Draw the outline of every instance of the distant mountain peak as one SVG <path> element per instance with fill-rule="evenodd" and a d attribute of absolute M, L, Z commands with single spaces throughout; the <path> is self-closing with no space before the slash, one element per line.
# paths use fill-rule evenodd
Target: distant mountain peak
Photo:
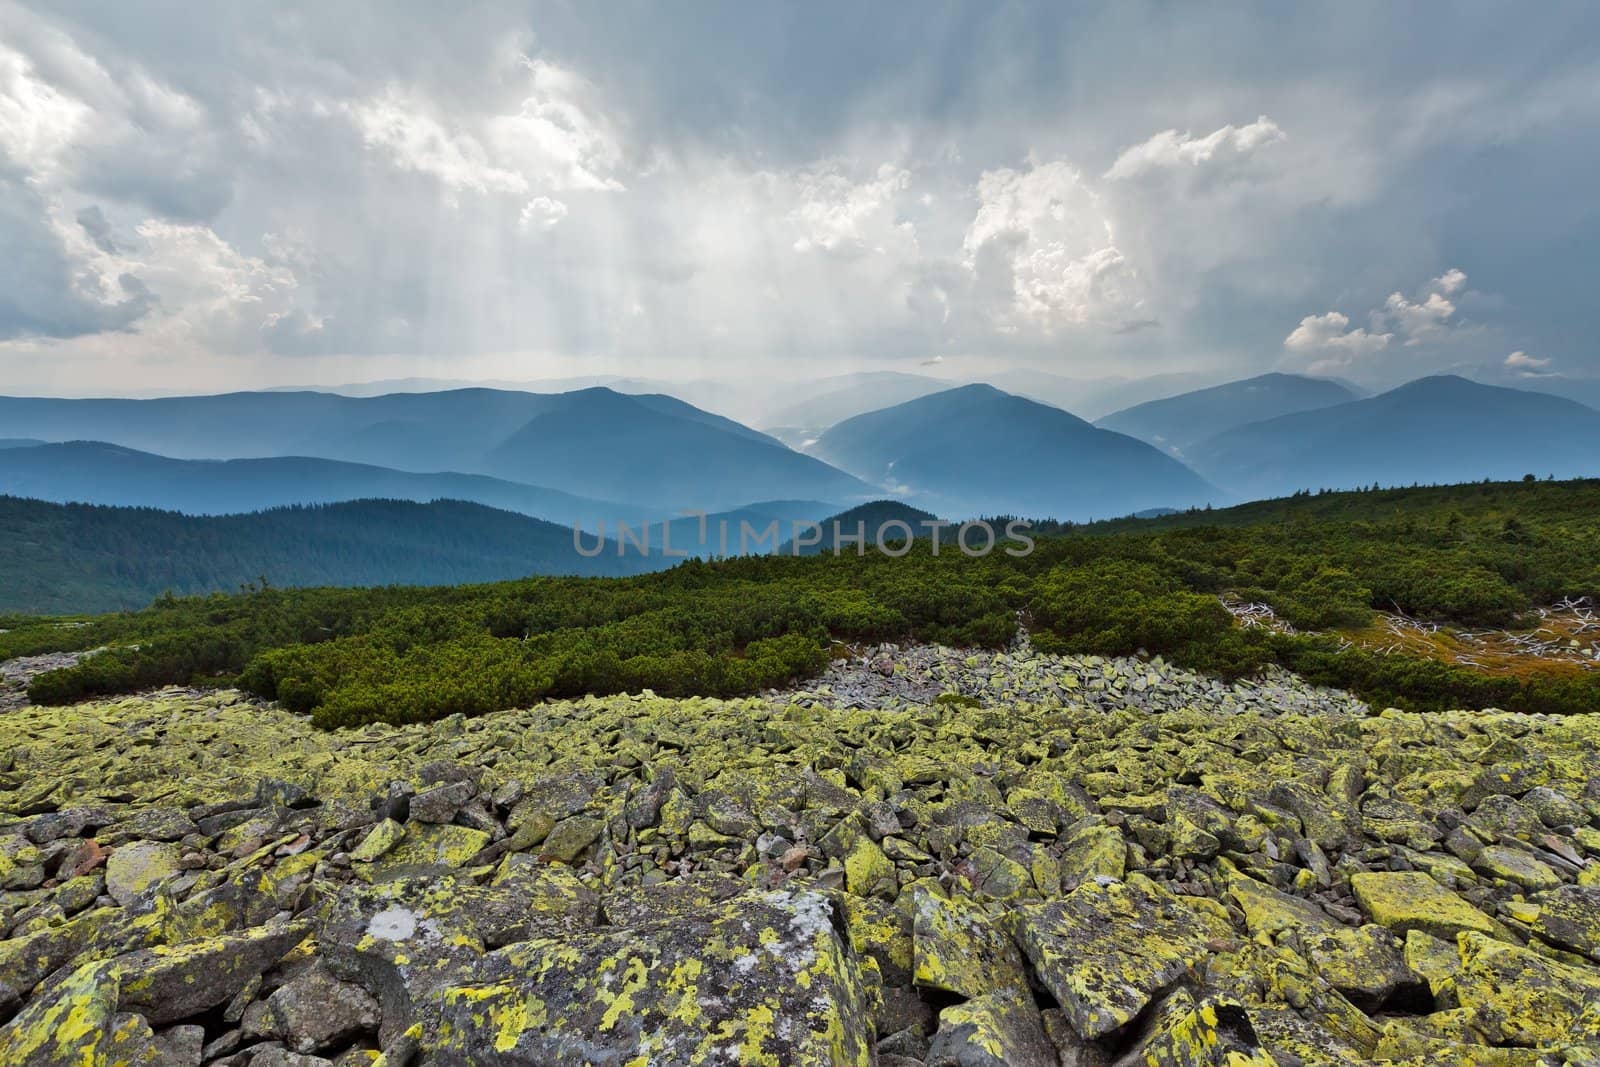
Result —
<path fill-rule="evenodd" d="M 1600 412 L 1560 396 L 1474 382 L 1454 373 L 1418 378 L 1376 396 L 1232 427 L 1186 452 L 1200 471 L 1219 485 L 1252 498 L 1284 496 L 1302 490 L 1471 482 L 1485 479 L 1514 480 L 1528 473 L 1580 478 L 1600 473 Z"/>
<path fill-rule="evenodd" d="M 1358 399 L 1356 394 L 1344 386 L 1330 380 L 1279 372 L 1271 372 L 1250 378 L 1216 385 L 1126 408 L 1098 420 L 1096 426 L 1125 433 L 1182 456 L 1187 448 L 1237 426 L 1296 412 L 1328 407 Z"/>
<path fill-rule="evenodd" d="M 1134 438 L 1099 429 L 1059 408 L 978 383 L 945 390 L 851 418 L 826 431 L 813 447 L 815 454 L 922 507 L 955 517 L 1001 514 L 1070 518 L 1124 514 L 1151 507 L 1181 507 L 1218 498 L 1214 490 L 1181 464 Z"/>

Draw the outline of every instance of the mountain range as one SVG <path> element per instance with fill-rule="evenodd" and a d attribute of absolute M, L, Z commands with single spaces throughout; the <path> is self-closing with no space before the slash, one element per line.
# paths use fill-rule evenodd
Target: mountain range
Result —
<path fill-rule="evenodd" d="M 1481 384 L 1456 376 L 1435 376 L 1417 380 L 1377 396 L 1236 426 L 1186 450 L 1186 458 L 1205 476 L 1248 499 L 1288 495 L 1302 489 L 1437 484 L 1535 476 L 1578 477 L 1600 472 L 1600 412 L 1561 397 Z"/>
<path fill-rule="evenodd" d="M 627 394 L 596 385 L 554 395 L 484 388 L 358 397 L 306 392 L 265 392 L 141 400 L 0 399 L 0 492 L 52 501 L 147 506 L 204 516 L 367 498 L 465 501 L 570 526 L 639 525 L 671 518 L 673 551 L 720 554 L 719 521 L 726 519 L 734 552 L 742 522 L 761 533 L 775 520 L 787 541 L 793 525 L 886 496 L 956 519 L 995 513 L 1085 521 L 1323 488 L 1595 473 L 1600 466 L 1600 412 L 1556 396 L 1439 375 L 1370 397 L 1335 381 L 1275 373 L 1147 401 L 1088 422 L 1062 408 L 985 384 L 947 388 L 931 375 L 835 377 L 793 407 L 817 422 L 896 395 L 912 398 L 810 428 L 800 451 L 759 430 L 660 393 Z M 706 543 L 687 511 L 711 512 Z"/>
<path fill-rule="evenodd" d="M 659 516 L 653 511 L 484 476 L 449 473 L 422 474 L 314 457 L 277 457 L 223 460 L 174 459 L 102 442 L 79 441 L 0 450 L 0 493 L 62 503 L 85 502 L 108 505 L 155 508 L 195 515 L 224 515 L 299 504 L 317 504 L 376 497 L 421 502 L 444 499 L 459 500 L 593 530 L 600 521 L 639 523 Z"/>
<path fill-rule="evenodd" d="M 781 496 L 849 502 L 870 493 L 863 483 L 746 426 L 663 395 L 624 395 L 602 387 L 561 394 L 539 394 L 477 389 L 353 398 L 319 393 L 248 393 L 142 400 L 72 400 L 0 397 L 0 421 L 12 434 L 52 441 L 97 440 L 174 458 L 227 459 L 303 456 L 382 466 L 396 471 L 485 475 L 582 497 L 617 500 L 642 509 L 670 512 L 689 507 L 720 510 Z"/>
<path fill-rule="evenodd" d="M 1094 425 L 1133 436 L 1181 457 L 1185 450 L 1220 433 L 1248 423 L 1355 401 L 1359 396 L 1348 387 L 1332 380 L 1287 374 L 1273 373 L 1143 403 L 1098 419 Z"/>
<path fill-rule="evenodd" d="M 828 430 L 811 449 L 812 453 L 919 506 L 951 516 L 1014 514 L 1074 519 L 1120 515 L 1154 507 L 1188 507 L 1222 500 L 1224 495 L 1178 461 L 1143 442 L 1093 425 L 1063 410 L 980 384 L 945 391 L 849 419 Z"/>

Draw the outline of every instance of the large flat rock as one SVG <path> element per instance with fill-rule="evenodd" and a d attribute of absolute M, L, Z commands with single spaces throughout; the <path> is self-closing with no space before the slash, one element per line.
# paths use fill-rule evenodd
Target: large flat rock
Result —
<path fill-rule="evenodd" d="M 866 986 L 834 928 L 831 907 L 820 893 L 753 892 L 715 904 L 701 919 L 672 920 L 630 929 L 597 930 L 588 935 L 515 944 L 485 957 L 473 981 L 445 992 L 434 1061 L 441 1067 L 658 1063 L 868 1065 L 873 1058 Z"/>
<path fill-rule="evenodd" d="M 1171 985 L 1206 953 L 1207 935 L 1204 921 L 1174 896 L 1148 880 L 1126 882 L 1107 880 L 1086 883 L 1061 900 L 1019 908 L 1015 917 L 1016 935 L 1043 986 L 1056 998 L 1077 1034 L 1087 1039 L 1099 1038 L 1124 1026 L 1138 1016 L 1157 993 Z"/>

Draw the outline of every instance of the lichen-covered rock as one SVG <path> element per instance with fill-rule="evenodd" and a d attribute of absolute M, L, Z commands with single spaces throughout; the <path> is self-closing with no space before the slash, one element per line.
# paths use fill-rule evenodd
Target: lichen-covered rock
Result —
<path fill-rule="evenodd" d="M 1226 998 L 1210 999 L 1199 1002 L 1185 990 L 1178 990 L 1155 1007 L 1140 1032 L 1131 1039 L 1129 1050 L 1120 1062 L 1148 1067 L 1276 1067 L 1279 1061 L 1263 1047 L 1245 1007 Z"/>
<path fill-rule="evenodd" d="M 368 1067 L 378 1052 L 409 1067 L 439 1063 L 449 999 L 455 1056 L 514 1059 L 495 1044 L 539 1046 L 533 998 L 564 1022 L 567 1058 L 588 1063 L 629 1045 L 628 1018 L 644 1017 L 652 1035 L 688 1033 L 729 1060 L 773 1011 L 765 1052 L 806 1040 L 824 1063 L 836 1046 L 793 1022 L 806 1017 L 887 1067 L 1033 1057 L 1040 1029 L 1059 1060 L 1075 1067 L 1278 1059 L 1281 1063 L 1524 1064 L 1539 1056 L 1600 1063 L 1600 1005 L 1573 1013 L 1597 976 L 1592 901 L 1600 871 L 1600 715 L 1559 718 L 1498 712 L 1380 713 L 1276 671 L 1227 684 L 1147 661 L 905 647 L 883 654 L 897 669 L 884 675 L 842 659 L 811 689 L 730 701 L 623 696 L 563 701 L 476 718 L 322 733 L 302 718 L 231 693 L 176 690 L 55 709 L 13 708 L 0 754 L 0 1019 L 36 1017 L 80 971 L 209 954 L 219 942 L 294 917 L 315 932 L 215 1005 L 169 1023 L 117 1003 L 104 1030 L 124 1061 L 161 1055 L 166 1037 L 187 1032 L 181 1067 Z M 285 1002 L 318 974 L 378 1000 L 380 1028 L 311 1039 Z M 826 900 L 816 930 L 827 975 L 788 974 L 768 952 L 789 920 L 765 919 L 772 895 Z M 128 861 L 153 844 L 177 852 L 177 865 L 117 902 L 100 867 L 114 849 Z M 1089 901 L 1066 936 L 1017 947 L 1028 909 Z M 1166 920 L 1110 905 L 1122 893 L 1176 903 Z M 682 1018 L 619 1010 L 605 1029 L 605 1012 L 623 1001 L 681 1009 Z M 1529 1044 L 1546 1015 L 1570 1024 L 1567 1037 Z M 760 1002 L 743 1016 L 718 995 L 731 985 Z M 852 992 L 831 1014 L 815 993 L 843 982 Z M 1486 939 L 1469 968 L 1456 937 L 1462 930 Z"/>
<path fill-rule="evenodd" d="M 1269 794 L 1271 803 L 1295 815 L 1299 820 L 1305 837 L 1327 851 L 1341 850 L 1359 838 L 1361 815 L 1351 806 L 1318 790 L 1298 782 L 1280 782 L 1273 785 Z"/>
<path fill-rule="evenodd" d="M 1026 985 L 1026 973 L 1021 953 L 1000 920 L 972 902 L 937 895 L 921 885 L 914 890 L 912 899 L 914 979 L 917 985 L 972 998 L 991 991 Z"/>
<path fill-rule="evenodd" d="M 1550 866 L 1524 851 L 1500 846 L 1487 846 L 1481 850 L 1472 865 L 1474 869 L 1487 876 L 1505 880 L 1529 890 L 1539 890 L 1551 888 L 1561 884 L 1561 878 Z"/>
<path fill-rule="evenodd" d="M 1454 1003 L 1454 980 L 1460 969 L 1460 957 L 1457 945 L 1453 942 L 1441 940 L 1414 928 L 1406 934 L 1404 948 L 1405 964 L 1428 984 L 1437 1004 L 1442 1007 L 1442 1002 Z"/>
<path fill-rule="evenodd" d="M 118 956 L 107 966 L 120 983 L 119 1006 L 126 1011 L 137 1011 L 156 1026 L 182 1020 L 230 1000 L 249 980 L 276 963 L 310 932 L 306 924 L 279 924 L 241 933 L 173 946 L 163 946 Z"/>
<path fill-rule="evenodd" d="M 139 841 L 119 847 L 106 862 L 106 891 L 120 904 L 126 906 L 136 896 L 152 886 L 179 873 L 181 853 L 174 845 L 153 841 Z"/>
<path fill-rule="evenodd" d="M 279 1034 L 292 1051 L 310 1053 L 341 1046 L 363 1033 L 375 1033 L 381 1021 L 381 1010 L 375 999 L 359 986 L 337 979 L 323 966 L 317 964 L 275 991 L 267 1002 Z"/>
<path fill-rule="evenodd" d="M 1558 948 L 1589 957 L 1600 963 L 1600 888 L 1571 885 L 1551 890 L 1537 898 L 1537 915 L 1532 922 L 1532 929 L 1542 940 Z"/>
<path fill-rule="evenodd" d="M 468 883 L 448 875 L 413 874 L 370 885 L 350 884 L 318 903 L 317 944 L 334 975 L 358 983 L 378 999 L 382 1016 L 381 1039 L 387 1042 L 416 1023 L 436 1020 L 437 999 L 487 950 L 477 926 Z"/>
<path fill-rule="evenodd" d="M 985 994 L 943 1009 L 939 1017 L 939 1025 L 925 1057 L 926 1067 L 1058 1067 L 1062 1059 L 1045 1031 L 1040 1011 L 1025 988 L 1012 987 Z"/>
<path fill-rule="evenodd" d="M 111 1063 L 119 991 L 117 979 L 105 966 L 92 964 L 77 970 L 55 987 L 42 993 L 0 1030 L 0 1063 L 22 1067 L 78 1067 Z"/>
<path fill-rule="evenodd" d="M 1430 1067 L 1444 1063 L 1456 1067 L 1547 1067 L 1555 1061 L 1549 1056 L 1535 1049 L 1494 1047 L 1477 1040 L 1461 1040 L 1433 1035 L 1406 1022 L 1395 1021 L 1388 1026 L 1374 1053 L 1376 1059 L 1409 1067 Z"/>
<path fill-rule="evenodd" d="M 611 893 L 603 899 L 603 913 L 607 924 L 615 926 L 635 926 L 672 917 L 686 922 L 708 913 L 718 905 L 747 891 L 748 884 L 730 876 L 712 871 L 690 873 L 644 885 L 633 891 Z"/>
<path fill-rule="evenodd" d="M 1085 882 L 1100 878 L 1120 879 L 1125 875 L 1126 845 L 1120 832 L 1114 827 L 1103 824 L 1096 824 L 1087 827 L 1067 841 L 1061 861 L 1061 874 L 1064 887 L 1070 890 Z"/>
<path fill-rule="evenodd" d="M 1600 1002 L 1600 974 L 1549 960 L 1533 952 L 1472 932 L 1460 935 L 1461 969 L 1454 983 L 1461 1007 L 1472 1013 L 1475 1025 L 1497 1043 L 1555 1048 L 1600 1036 L 1600 1028 L 1582 1032 L 1589 1025 L 1600 1026 L 1600 1015 L 1592 1011 Z"/>
<path fill-rule="evenodd" d="M 1367 925 L 1359 928 L 1341 927 L 1333 930 L 1304 933 L 1300 939 L 1307 958 L 1320 977 L 1364 1010 L 1374 1011 L 1397 997 L 1413 1005 L 1425 993 L 1425 980 L 1410 969 L 1406 961 L 1403 943 L 1383 926 Z"/>
<path fill-rule="evenodd" d="M 490 842 L 490 835 L 482 831 L 458 825 L 416 823 L 406 825 L 404 837 L 372 865 L 380 871 L 411 867 L 430 867 L 460 868 L 468 865 Z"/>
<path fill-rule="evenodd" d="M 1293 932 L 1305 936 L 1330 935 L 1342 929 L 1342 925 L 1314 902 L 1282 892 L 1241 873 L 1234 872 L 1227 881 L 1229 895 L 1244 913 L 1247 930 L 1251 936 L 1275 939 L 1285 933 Z"/>
<path fill-rule="evenodd" d="M 846 887 L 851 893 L 861 896 L 881 895 L 892 899 L 898 890 L 895 867 L 885 854 L 880 844 L 871 837 L 865 819 L 857 813 L 852 813 L 836 825 L 819 843 L 824 853 L 839 860 L 844 867 Z"/>
<path fill-rule="evenodd" d="M 893 987 L 911 983 L 914 966 L 913 922 L 910 909 L 875 898 L 863 898 L 847 893 L 840 900 L 849 947 L 860 957 L 869 957 L 876 961 L 884 983 Z"/>
<path fill-rule="evenodd" d="M 1495 933 L 1496 926 L 1493 920 L 1456 894 L 1444 888 L 1428 875 L 1418 872 L 1362 872 L 1352 876 L 1350 883 L 1354 896 L 1374 922 L 1401 936 L 1411 930 L 1420 930 L 1436 937 L 1451 939 L 1461 932 Z"/>
<path fill-rule="evenodd" d="M 350 853 L 350 858 L 354 861 L 364 863 L 372 863 L 389 853 L 405 838 L 406 832 L 404 825 L 392 819 L 386 818 L 377 823 Z"/>
<path fill-rule="evenodd" d="M 1015 933 L 1039 979 L 1060 1004 L 1076 1032 L 1084 1038 L 1098 1038 L 1131 1022 L 1160 990 L 1167 988 L 1206 953 L 1206 925 L 1193 911 L 1154 883 L 1106 881 L 1087 882 L 1059 901 L 1024 906 L 1015 913 Z"/>
<path fill-rule="evenodd" d="M 506 856 L 487 885 L 464 887 L 458 896 L 463 906 L 470 910 L 474 927 L 488 948 L 496 948 L 518 941 L 557 936 L 570 931 L 595 926 L 600 896 L 565 866 L 545 863 L 527 854 L 514 853 Z"/>
<path fill-rule="evenodd" d="M 519 943 L 486 956 L 472 981 L 445 992 L 434 1057 L 440 1066 L 630 1062 L 867 1065 L 872 1057 L 867 995 L 860 974 L 835 932 L 827 902 L 819 893 L 750 893 L 722 903 L 696 923 L 674 920 L 628 929 L 597 931 L 585 938 Z"/>
<path fill-rule="evenodd" d="M 470 781 L 459 780 L 441 784 L 418 793 L 409 799 L 408 816 L 411 821 L 422 823 L 442 824 L 451 822 L 476 794 L 476 789 Z"/>

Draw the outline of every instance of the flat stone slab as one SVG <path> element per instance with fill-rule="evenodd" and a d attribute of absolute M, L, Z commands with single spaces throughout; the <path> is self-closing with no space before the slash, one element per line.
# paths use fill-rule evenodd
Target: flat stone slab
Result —
<path fill-rule="evenodd" d="M 819 892 L 752 892 L 717 904 L 700 921 L 676 919 L 631 929 L 611 928 L 573 937 L 518 943 L 484 957 L 471 982 L 446 991 L 433 1059 L 440 1067 L 586 1063 L 709 1063 L 867 1065 L 873 1060 L 867 991 L 859 972 L 833 927 L 831 906 Z"/>
<path fill-rule="evenodd" d="M 1534 932 L 1543 940 L 1559 948 L 1586 956 L 1600 963 L 1600 886 L 1562 886 L 1538 897 L 1539 914 L 1532 924 Z"/>
<path fill-rule="evenodd" d="M 919 885 L 913 896 L 913 978 L 917 985 L 973 998 L 1001 989 L 1026 987 L 1026 977 L 1021 954 L 1002 924 L 969 901 L 942 898 Z"/>
<path fill-rule="evenodd" d="M 1107 879 L 1085 883 L 1062 900 L 1019 908 L 1015 921 L 1017 938 L 1043 985 L 1054 995 L 1073 1028 L 1082 1038 L 1095 1039 L 1117 1030 L 1138 1016 L 1158 992 L 1168 987 L 1206 953 L 1208 934 L 1204 921 L 1176 897 L 1147 880 L 1124 882 Z"/>
<path fill-rule="evenodd" d="M 1362 872 L 1351 876 L 1351 889 L 1358 902 L 1375 923 L 1388 928 L 1398 936 L 1415 929 L 1442 939 L 1452 940 L 1461 932 L 1495 933 L 1497 928 L 1494 920 L 1451 891 L 1440 885 L 1427 874 L 1419 872 Z"/>

